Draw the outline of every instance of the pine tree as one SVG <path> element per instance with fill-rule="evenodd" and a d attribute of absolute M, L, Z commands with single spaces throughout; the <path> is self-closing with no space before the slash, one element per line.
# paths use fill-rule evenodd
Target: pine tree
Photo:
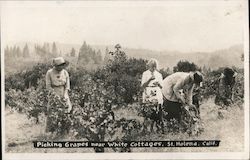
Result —
<path fill-rule="evenodd" d="M 47 57 L 47 55 L 45 54 L 47 54 L 44 49 L 44 47 L 42 47 L 37 44 L 35 46 L 35 53 L 40 57 L 44 59 L 48 58 Z"/>
<path fill-rule="evenodd" d="M 10 50 L 8 46 L 7 46 L 4 51 L 4 55 L 7 57 L 8 57 L 12 56 L 10 54 Z"/>
<path fill-rule="evenodd" d="M 21 57 L 22 55 L 22 53 L 20 48 L 19 45 L 16 49 L 16 53 L 17 57 Z"/>
<path fill-rule="evenodd" d="M 88 45 L 87 44 L 84 40 L 84 42 L 79 51 L 78 59 L 78 63 L 81 64 L 85 65 L 92 64 L 100 64 L 102 61 L 102 55 L 100 50 L 96 51 L 92 48 L 90 47 L 92 46 Z"/>
<path fill-rule="evenodd" d="M 48 50 L 48 46 L 47 43 L 44 43 L 42 48 L 47 54 Z"/>
<path fill-rule="evenodd" d="M 89 47 L 86 43 L 85 40 L 79 51 L 78 62 L 80 63 L 81 62 L 88 63 L 89 62 L 89 58 L 90 58 L 88 54 L 89 54 Z"/>
<path fill-rule="evenodd" d="M 52 48 L 52 52 L 53 56 L 56 56 L 54 57 L 58 56 L 58 52 L 57 47 L 55 42 L 53 42 Z"/>
<path fill-rule="evenodd" d="M 111 57 L 110 58 L 110 53 L 108 52 L 110 52 L 108 48 L 109 47 L 106 47 L 105 52 L 104 58 L 104 62 L 105 64 L 108 63 L 108 62 Z"/>
<path fill-rule="evenodd" d="M 59 56 L 60 58 L 62 55 L 62 51 L 60 49 Z"/>
<path fill-rule="evenodd" d="M 116 52 L 119 52 L 121 48 L 121 45 L 120 44 L 116 44 L 115 46 L 116 50 Z"/>
<path fill-rule="evenodd" d="M 12 47 L 12 51 L 13 57 L 15 57 L 16 59 L 17 55 L 17 48 L 15 44 L 13 48 Z"/>
<path fill-rule="evenodd" d="M 74 48 L 72 48 L 70 54 L 71 57 L 75 57 L 76 56 L 76 52 Z"/>
<path fill-rule="evenodd" d="M 13 52 L 13 47 L 9 47 L 9 57 L 13 57 L 14 59 L 15 56 Z"/>
<path fill-rule="evenodd" d="M 244 61 L 244 53 L 242 53 L 240 59 L 241 57 L 241 61 Z"/>
<path fill-rule="evenodd" d="M 99 49 L 96 53 L 95 58 L 95 62 L 96 64 L 100 64 L 102 61 L 102 55 L 100 50 Z"/>
<path fill-rule="evenodd" d="M 50 57 L 54 57 L 53 56 L 50 51 L 50 47 L 49 43 L 44 43 L 43 47 L 42 48 L 42 49 L 44 53 L 46 58 Z"/>
<path fill-rule="evenodd" d="M 29 57 L 30 55 L 28 45 L 26 44 L 23 49 L 23 57 Z"/>

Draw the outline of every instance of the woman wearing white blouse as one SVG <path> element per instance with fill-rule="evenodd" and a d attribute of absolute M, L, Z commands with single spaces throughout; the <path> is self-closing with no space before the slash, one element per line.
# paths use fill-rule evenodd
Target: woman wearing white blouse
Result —
<path fill-rule="evenodd" d="M 70 81 L 68 72 L 64 69 L 69 65 L 68 61 L 65 61 L 64 58 L 60 57 L 53 59 L 53 68 L 47 71 L 46 76 L 46 89 L 53 92 L 58 96 L 65 99 L 68 107 L 68 112 L 70 112 L 71 111 L 72 107 L 69 97 L 68 92 L 70 89 Z M 49 132 L 54 129 L 50 127 L 50 120 L 49 116 L 47 116 L 46 125 L 46 132 Z M 48 105 L 47 107 L 47 111 L 49 111 L 51 106 Z"/>
<path fill-rule="evenodd" d="M 158 66 L 157 60 L 153 59 L 150 59 L 148 62 L 147 67 L 148 65 L 148 70 L 143 73 L 142 75 L 142 79 L 141 84 L 143 91 L 143 103 L 149 103 L 147 102 L 154 103 L 163 104 L 163 96 L 161 91 L 163 78 L 161 72 L 160 74 L 157 70 Z"/>
<path fill-rule="evenodd" d="M 162 133 L 164 133 L 164 127 L 162 119 L 163 113 L 162 115 L 163 96 L 161 91 L 163 78 L 161 72 L 160 74 L 157 70 L 158 66 L 157 60 L 153 59 L 150 59 L 147 65 L 148 69 L 148 70 L 143 73 L 142 78 L 141 86 L 143 90 L 143 111 L 144 117 L 145 117 L 143 125 L 144 125 L 143 130 L 148 127 L 145 125 L 147 119 L 151 119 L 152 120 L 151 127 L 151 131 L 153 131 L 153 127 L 155 122 L 158 130 L 161 129 Z M 148 111 L 146 108 L 147 106 L 150 107 Z M 160 129 L 159 127 L 160 124 Z"/>

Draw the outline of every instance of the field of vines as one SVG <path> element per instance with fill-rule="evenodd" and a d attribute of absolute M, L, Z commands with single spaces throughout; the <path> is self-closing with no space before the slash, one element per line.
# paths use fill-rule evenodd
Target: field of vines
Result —
<path fill-rule="evenodd" d="M 149 152 L 198 151 L 242 151 L 244 142 L 244 82 L 243 69 L 234 68 L 238 73 L 234 90 L 234 103 L 226 108 L 222 108 L 214 104 L 214 99 L 217 93 L 216 81 L 220 75 L 223 68 L 208 72 L 202 71 L 205 76 L 204 86 L 199 93 L 201 104 L 200 109 L 201 121 L 200 125 L 202 129 L 199 133 L 194 135 L 187 132 L 176 132 L 172 128 L 164 127 L 165 134 L 158 133 L 155 129 L 153 132 L 142 132 L 142 124 L 145 118 L 140 114 L 141 108 L 141 98 L 140 79 L 142 74 L 146 69 L 146 60 L 140 59 L 128 58 L 125 53 L 120 52 L 113 55 L 113 59 L 103 66 L 95 70 L 87 71 L 80 67 L 70 66 L 67 69 L 70 75 L 71 84 L 70 97 L 73 107 L 71 113 L 66 113 L 67 106 L 64 100 L 59 98 L 54 94 L 49 92 L 45 89 L 45 75 L 47 70 L 52 67 L 49 63 L 41 63 L 29 68 L 22 72 L 16 73 L 5 77 L 5 148 L 7 152 L 80 152 Z M 200 148 L 77 148 L 43 149 L 33 148 L 32 141 L 45 140 L 70 140 L 99 141 L 166 140 L 221 140 L 220 147 Z M 51 115 L 55 134 L 49 135 L 45 133 L 45 116 Z M 53 106 L 51 112 L 47 112 L 47 105 Z M 166 76 L 172 73 L 161 73 Z M 165 121 L 164 124 L 170 123 Z"/>

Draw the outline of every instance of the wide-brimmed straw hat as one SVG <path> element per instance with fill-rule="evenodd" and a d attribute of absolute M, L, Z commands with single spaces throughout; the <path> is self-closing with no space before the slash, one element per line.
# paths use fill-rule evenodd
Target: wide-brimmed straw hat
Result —
<path fill-rule="evenodd" d="M 56 57 L 58 58 L 54 58 L 53 61 L 53 66 L 59 66 L 64 65 L 66 66 L 70 63 L 63 58 L 64 57 Z"/>

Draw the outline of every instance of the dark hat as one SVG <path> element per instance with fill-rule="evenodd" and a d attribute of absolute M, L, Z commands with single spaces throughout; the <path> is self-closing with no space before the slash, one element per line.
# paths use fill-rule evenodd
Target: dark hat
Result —
<path fill-rule="evenodd" d="M 194 74 L 194 81 L 196 84 L 200 84 L 203 80 L 203 76 L 200 72 L 196 71 Z"/>
<path fill-rule="evenodd" d="M 227 67 L 225 68 L 224 69 L 223 74 L 227 77 L 233 77 L 235 75 L 235 71 L 232 69 L 228 67 Z"/>

